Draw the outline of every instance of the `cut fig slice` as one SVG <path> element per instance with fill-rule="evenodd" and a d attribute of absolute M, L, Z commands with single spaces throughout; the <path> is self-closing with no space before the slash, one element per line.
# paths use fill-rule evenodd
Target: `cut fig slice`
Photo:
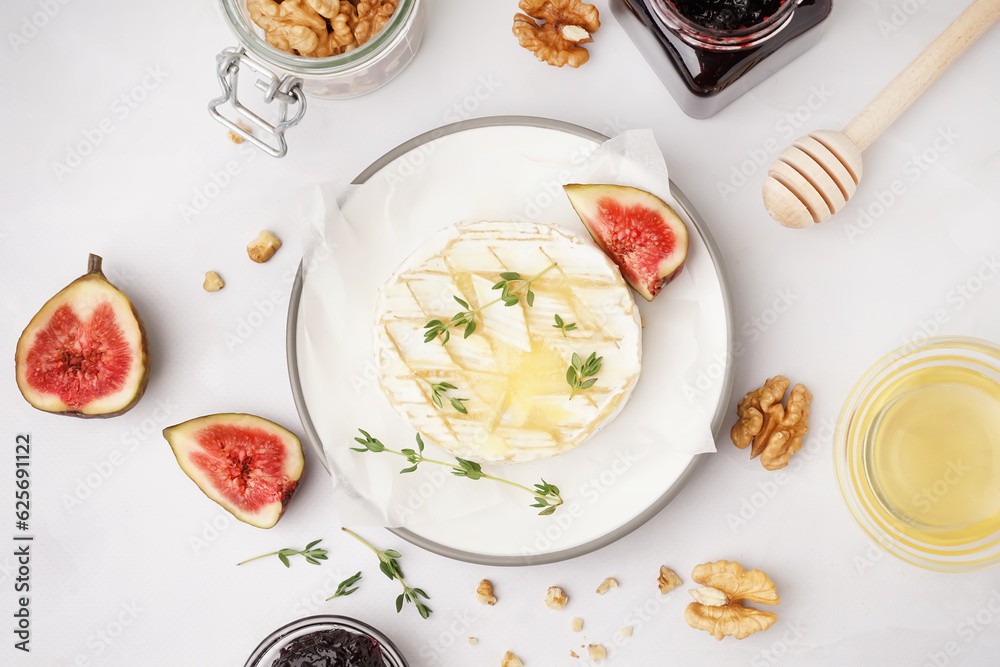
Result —
<path fill-rule="evenodd" d="M 611 185 L 567 184 L 564 189 L 571 203 L 594 240 L 619 268 L 623 277 L 633 288 L 649 302 L 680 272 L 686 259 L 688 247 L 688 232 L 684 223 L 664 201 L 649 192 L 630 186 Z"/>
<path fill-rule="evenodd" d="M 205 494 L 241 521 L 260 528 L 270 528 L 276 524 L 296 490 L 304 468 L 304 458 L 300 440 L 297 436 L 281 426 L 263 418 L 247 414 L 224 413 L 203 416 L 163 429 L 163 435 L 171 446 L 181 468 Z"/>
<path fill-rule="evenodd" d="M 43 411 L 80 417 L 108 417 L 124 413 L 136 404 L 145 390 L 148 380 L 149 359 L 145 331 L 141 318 L 126 295 L 106 279 L 101 268 L 102 258 L 91 253 L 87 273 L 70 284 L 46 302 L 25 328 L 17 344 L 15 359 L 17 385 L 25 399 L 34 407 Z"/>

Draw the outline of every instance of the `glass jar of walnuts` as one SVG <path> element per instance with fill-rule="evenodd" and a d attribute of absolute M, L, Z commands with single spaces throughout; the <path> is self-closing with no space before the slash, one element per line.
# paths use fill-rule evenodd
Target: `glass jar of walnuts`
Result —
<path fill-rule="evenodd" d="M 410 62 L 418 50 L 423 30 L 423 12 L 421 0 L 220 0 L 223 15 L 241 45 L 224 50 L 218 57 L 218 75 L 223 94 L 208 105 L 212 115 L 236 134 L 276 157 L 284 155 L 287 149 L 283 132 L 297 123 L 305 112 L 307 98 L 341 99 L 366 94 L 389 82 Z M 241 69 L 249 69 L 256 78 L 255 86 L 263 92 L 265 104 L 276 103 L 277 122 L 269 122 L 241 102 L 238 76 Z M 219 108 L 229 103 L 236 118 L 223 115 Z"/>

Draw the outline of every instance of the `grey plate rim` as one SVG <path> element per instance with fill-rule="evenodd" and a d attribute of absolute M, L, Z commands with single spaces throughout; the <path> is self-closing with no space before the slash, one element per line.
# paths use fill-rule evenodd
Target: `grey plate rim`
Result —
<path fill-rule="evenodd" d="M 389 531 L 410 543 L 436 554 L 468 563 L 492 566 L 521 566 L 550 564 L 588 554 L 615 542 L 637 529 L 661 511 L 691 479 L 708 454 L 702 453 L 693 456 L 686 468 L 663 494 L 641 512 L 617 528 L 583 544 L 569 548 L 537 555 L 513 556 L 496 556 L 462 550 L 440 544 L 404 528 L 388 527 Z M 565 121 L 529 116 L 506 115 L 464 120 L 442 126 L 411 138 L 381 156 L 355 178 L 351 184 L 362 184 L 395 159 L 429 142 L 448 135 L 469 130 L 497 126 L 528 126 L 565 132 L 601 143 L 610 138 L 600 133 Z M 299 306 L 303 284 L 302 262 L 300 262 L 291 290 L 286 325 L 286 359 L 294 403 L 309 443 L 329 472 L 327 460 L 319 437 L 306 406 L 298 370 L 296 341 Z M 734 338 L 734 319 L 726 269 L 720 250 L 702 218 L 690 201 L 671 179 L 670 184 L 671 194 L 693 222 L 708 250 L 720 281 L 727 328 L 727 350 L 732 349 Z M 733 388 L 735 365 L 729 362 L 726 368 L 721 396 L 712 420 L 712 434 L 717 436 L 725 417 Z"/>

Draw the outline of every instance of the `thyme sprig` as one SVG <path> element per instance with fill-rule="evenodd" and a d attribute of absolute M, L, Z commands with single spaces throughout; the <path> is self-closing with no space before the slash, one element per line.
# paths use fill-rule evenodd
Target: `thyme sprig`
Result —
<path fill-rule="evenodd" d="M 531 288 L 532 283 L 557 265 L 553 263 L 530 278 L 525 278 L 516 272 L 504 272 L 499 274 L 500 280 L 492 286 L 492 290 L 501 290 L 501 296 L 477 308 L 472 308 L 467 301 L 457 296 L 453 296 L 454 300 L 464 308 L 447 321 L 436 319 L 431 320 L 424 325 L 424 342 L 428 343 L 440 337 L 442 346 L 450 340 L 452 328 L 463 329 L 463 337 L 468 338 L 477 328 L 476 317 L 480 311 L 502 301 L 506 307 L 517 305 L 523 297 L 529 307 L 533 306 L 535 294 Z"/>
<path fill-rule="evenodd" d="M 332 600 L 332 599 L 349 595 L 358 590 L 359 586 L 354 586 L 362 578 L 362 574 L 360 571 L 340 582 L 334 594 L 327 598 L 326 601 Z"/>
<path fill-rule="evenodd" d="M 530 488 L 515 482 L 485 473 L 479 463 L 456 457 L 456 464 L 428 458 L 423 455 L 424 443 L 419 433 L 416 436 L 417 449 L 408 448 L 398 451 L 387 448 L 383 443 L 362 429 L 358 429 L 363 436 L 354 438 L 362 447 L 350 449 L 357 452 L 390 453 L 405 458 L 411 465 L 401 470 L 400 474 L 414 472 L 421 463 L 430 463 L 450 467 L 453 475 L 467 478 L 471 480 L 487 479 L 512 486 L 531 494 L 536 502 L 529 507 L 542 508 L 538 515 L 550 515 L 564 502 L 557 486 L 548 483 L 543 479 Z"/>
<path fill-rule="evenodd" d="M 554 317 L 555 323 L 552 327 L 562 330 L 564 337 L 568 331 L 576 330 L 577 326 L 576 322 L 570 323 L 566 323 L 559 314 L 555 314 Z"/>
<path fill-rule="evenodd" d="M 444 396 L 448 391 L 457 389 L 456 385 L 446 382 L 439 382 L 435 383 L 419 374 L 415 375 L 430 386 L 432 393 L 431 397 L 433 402 L 439 409 L 443 409 L 443 398 L 447 398 L 451 406 L 457 411 L 462 414 L 468 414 L 468 410 L 463 403 L 469 399 L 450 396 Z"/>
<path fill-rule="evenodd" d="M 603 357 L 597 357 L 594 351 L 584 362 L 576 352 L 572 356 L 572 363 L 567 369 L 566 378 L 571 390 L 569 400 L 572 400 L 576 393 L 588 389 L 596 383 L 598 378 L 594 377 L 600 372 L 603 359 Z"/>
<path fill-rule="evenodd" d="M 411 587 L 404 581 L 403 574 L 398 562 L 401 557 L 400 553 L 391 549 L 379 550 L 355 533 L 344 526 L 342 530 L 356 539 L 376 554 L 380 563 L 380 569 L 389 579 L 393 579 L 399 582 L 403 588 L 403 592 L 397 597 L 395 602 L 397 614 L 401 611 L 404 602 L 413 603 L 422 618 L 427 619 L 432 610 L 419 599 L 429 599 L 429 597 L 422 589 Z"/>
<path fill-rule="evenodd" d="M 328 550 L 314 547 L 323 540 L 319 539 L 309 543 L 304 549 L 300 550 L 289 548 L 282 549 L 245 560 L 236 565 L 241 565 L 256 560 L 276 555 L 281 562 L 287 567 L 290 567 L 289 557 L 297 555 L 302 555 L 309 564 L 320 565 L 320 561 L 327 560 Z"/>

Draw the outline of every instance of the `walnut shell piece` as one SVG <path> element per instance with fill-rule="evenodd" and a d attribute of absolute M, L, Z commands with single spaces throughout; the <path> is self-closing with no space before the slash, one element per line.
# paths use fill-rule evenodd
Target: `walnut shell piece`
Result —
<path fill-rule="evenodd" d="M 808 431 L 809 406 L 813 396 L 804 385 L 796 384 L 791 390 L 787 401 L 783 406 L 782 401 L 790 383 L 787 378 L 779 375 L 767 380 L 762 387 L 748 392 L 737 406 L 737 421 L 731 429 L 731 440 L 739 449 L 751 445 L 751 458 L 761 457 L 761 463 L 768 471 L 786 467 L 791 456 L 802 448 L 802 438 Z"/>
<path fill-rule="evenodd" d="M 780 598 L 771 579 L 760 570 L 747 571 L 737 562 L 721 560 L 696 566 L 692 573 L 692 579 L 703 586 L 690 592 L 696 601 L 689 604 L 685 611 L 685 620 L 693 628 L 707 631 L 720 641 L 726 636 L 743 639 L 756 632 L 768 629 L 777 621 L 777 614 L 745 606 L 745 601 L 769 605 L 779 604 Z"/>
<path fill-rule="evenodd" d="M 268 261 L 280 247 L 282 243 L 273 233 L 267 230 L 264 230 L 259 233 L 258 237 L 247 246 L 248 255 L 252 261 L 259 263 L 263 263 Z"/>
<path fill-rule="evenodd" d="M 515 15 L 512 30 L 520 45 L 534 53 L 539 60 L 558 67 L 565 65 L 575 68 L 588 61 L 589 53 L 580 44 L 592 41 L 592 36 L 600 27 L 599 12 L 595 6 L 578 0 L 520 0 L 518 7 L 524 12 Z"/>

